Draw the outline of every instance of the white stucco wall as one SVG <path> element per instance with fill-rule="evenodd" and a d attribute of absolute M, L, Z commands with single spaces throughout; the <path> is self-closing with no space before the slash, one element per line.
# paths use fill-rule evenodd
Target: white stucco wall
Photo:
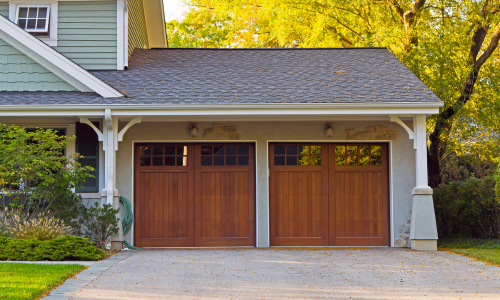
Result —
<path fill-rule="evenodd" d="M 268 180 L 268 142 L 279 141 L 310 141 L 325 142 L 346 141 L 345 129 L 353 128 L 357 131 L 365 131 L 366 126 L 384 125 L 390 130 L 395 130 L 397 138 L 390 142 L 389 151 L 390 166 L 389 173 L 390 191 L 393 203 L 393 210 L 392 241 L 399 236 L 399 226 L 406 223 L 410 216 L 410 211 L 412 203 L 412 195 L 411 191 L 415 186 L 415 151 L 413 147 L 413 141 L 409 140 L 407 132 L 397 124 L 384 121 L 343 121 L 331 122 L 335 132 L 332 138 L 327 138 L 324 131 L 325 121 L 313 122 L 309 121 L 285 122 L 198 122 L 199 133 L 197 138 L 191 138 L 189 134 L 189 122 L 149 122 L 145 121 L 130 128 L 125 135 L 123 141 L 119 143 L 119 148 L 116 154 L 117 162 L 116 179 L 117 187 L 122 195 L 133 201 L 132 181 L 133 177 L 132 161 L 133 143 L 140 141 L 155 141 L 162 142 L 175 141 L 198 142 L 203 141 L 203 129 L 212 127 L 212 123 L 237 126 L 241 141 L 251 141 L 256 143 L 256 191 L 257 247 L 269 247 L 269 203 Z M 132 241 L 132 231 L 124 237 L 128 241 Z M 126 122 L 120 122 L 120 127 L 124 126 Z"/>
<path fill-rule="evenodd" d="M 269 247 L 269 203 L 268 180 L 268 143 L 276 141 L 308 141 L 327 142 L 346 141 L 345 129 L 354 128 L 356 132 L 365 131 L 366 126 L 383 125 L 396 132 L 397 139 L 389 143 L 389 185 L 392 202 L 393 213 L 392 234 L 391 241 L 399 237 L 399 226 L 406 223 L 410 216 L 410 210 L 412 206 L 412 195 L 411 191 L 415 186 L 416 175 L 415 166 L 415 151 L 406 131 L 398 124 L 386 121 L 336 121 L 331 123 L 335 131 L 332 138 L 327 138 L 324 131 L 326 121 L 268 122 L 198 122 L 199 134 L 197 138 L 191 138 L 189 134 L 189 122 L 149 122 L 143 119 L 143 123 L 135 125 L 128 130 L 118 148 L 116 155 L 117 160 L 116 181 L 120 193 L 132 202 L 133 198 L 132 181 L 133 177 L 132 160 L 133 141 L 157 141 L 165 142 L 172 141 L 203 142 L 203 129 L 212 127 L 212 123 L 220 123 L 237 126 L 240 141 L 250 141 L 256 143 L 256 190 L 257 247 Z M 15 118 L 0 118 L 0 123 L 36 126 L 70 126 L 78 122 L 77 118 Z M 104 188 L 104 153 L 100 144 L 100 189 Z M 85 202 L 91 204 L 100 198 L 100 193 L 86 194 L 84 198 Z M 125 236 L 126 241 L 132 242 L 132 231 Z M 120 128 L 124 127 L 127 122 L 120 122 Z M 412 127 L 411 122 L 406 122 L 408 126 Z"/>

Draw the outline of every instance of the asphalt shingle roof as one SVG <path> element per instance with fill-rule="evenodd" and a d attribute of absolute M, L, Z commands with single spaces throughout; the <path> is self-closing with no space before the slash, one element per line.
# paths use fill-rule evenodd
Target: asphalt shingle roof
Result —
<path fill-rule="evenodd" d="M 428 88 L 392 54 L 386 48 L 334 48 L 330 49 L 169 49 L 135 50 L 129 61 L 129 68 L 125 71 L 92 71 L 93 74 L 116 89 L 124 93 L 124 98 L 103 98 L 93 93 L 67 92 L 0 92 L 0 105 L 72 104 L 184 104 L 281 103 L 362 103 L 385 102 L 440 102 L 436 95 Z"/>

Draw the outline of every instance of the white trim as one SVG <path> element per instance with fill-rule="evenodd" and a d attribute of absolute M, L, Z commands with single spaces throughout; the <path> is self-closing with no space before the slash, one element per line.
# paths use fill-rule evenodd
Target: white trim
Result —
<path fill-rule="evenodd" d="M 414 128 L 416 140 L 416 151 L 415 155 L 416 159 L 416 185 L 415 189 L 426 190 L 432 190 L 428 185 L 427 155 L 427 142 L 426 119 L 426 115 L 416 115 L 415 118 L 415 128 Z"/>
<path fill-rule="evenodd" d="M 94 130 L 98 137 L 98 141 L 102 141 L 101 142 L 104 140 L 103 133 L 90 121 L 86 118 L 78 118 L 80 119 L 80 123 L 83 123 L 88 125 Z"/>
<path fill-rule="evenodd" d="M 126 55 L 125 54 L 125 31 L 124 33 L 125 25 L 125 20 L 124 22 L 126 7 L 126 2 L 123 0 L 117 0 L 117 70 L 124 70 L 125 60 Z"/>
<path fill-rule="evenodd" d="M 129 67 L 128 66 L 129 55 L 128 52 L 128 42 L 129 44 L 128 38 L 129 26 L 129 22 L 128 18 L 129 18 L 127 2 L 125 2 L 124 21 L 124 45 L 123 49 L 124 61 L 124 69 Z"/>
<path fill-rule="evenodd" d="M 111 108 L 115 111 L 114 115 L 118 115 L 115 110 L 126 110 L 143 111 L 149 114 L 161 110 L 211 110 L 206 112 L 209 116 L 219 111 L 231 109 L 263 109 L 268 110 L 275 109 L 279 110 L 288 109 L 298 109 L 302 110 L 321 109 L 333 109 L 337 110 L 356 109 L 367 111 L 363 114 L 394 114 L 393 110 L 396 111 L 407 109 L 401 113 L 396 114 L 402 117 L 413 116 L 417 110 L 427 112 L 431 114 L 436 112 L 439 108 L 443 106 L 443 102 L 418 103 L 408 102 L 402 102 L 398 103 L 322 103 L 318 104 L 306 103 L 291 104 L 279 103 L 255 104 L 165 104 L 161 105 L 151 104 L 81 104 L 53 105 L 31 105 L 28 107 L 22 107 L 19 105 L 2 105 L 2 109 L 13 110 L 41 110 L 59 111 L 64 110 L 68 111 L 75 110 L 103 110 L 107 108 Z M 136 116 L 141 116 L 138 112 Z M 161 113 L 156 114 L 161 116 Z"/>
<path fill-rule="evenodd" d="M 416 140 L 414 131 L 409 128 L 398 116 L 393 115 L 389 115 L 391 123 L 392 122 L 394 122 L 398 124 L 404 128 L 407 132 L 409 136 L 409 139 L 413 140 L 414 144 L 414 149 L 416 149 Z M 413 120 L 415 120 L 414 117 Z"/>
<path fill-rule="evenodd" d="M 18 26 L 4 17 L 0 15 L 0 38 L 20 51 L 82 92 L 95 92 L 106 98 L 109 97 L 123 97 L 123 95 L 116 90 L 76 64 Z"/>
<path fill-rule="evenodd" d="M 127 132 L 129 128 L 136 124 L 141 123 L 141 118 L 134 118 L 118 133 L 117 141 L 119 142 L 123 141 L 123 137 L 126 132 Z"/>
<path fill-rule="evenodd" d="M 1 105 L 0 116 L 67 116 L 84 117 L 103 116 L 103 109 L 112 109 L 112 115 L 122 117 L 144 117 L 149 116 L 158 117 L 162 116 L 177 117 L 210 116 L 235 118 L 234 119 L 239 121 L 241 117 L 250 117 L 258 119 L 263 119 L 278 116 L 364 116 L 372 117 L 375 116 L 381 116 L 389 119 L 389 115 L 395 114 L 400 115 L 412 115 L 419 114 L 430 115 L 438 113 L 439 108 L 420 107 L 402 107 L 386 108 L 359 106 L 354 106 L 350 108 L 340 107 L 334 104 L 328 105 L 295 106 L 289 105 L 283 106 L 270 104 L 262 106 L 240 105 L 228 105 L 223 107 L 206 105 L 180 106 L 174 106 L 159 108 L 154 105 L 143 105 L 139 106 L 131 105 L 80 105 L 76 106 L 68 105 L 35 105 L 31 106 L 13 105 Z"/>
<path fill-rule="evenodd" d="M 44 19 L 46 22 L 45 26 L 43 30 L 39 30 L 36 28 L 33 30 L 28 29 L 24 29 L 28 32 L 33 33 L 46 33 L 50 35 L 49 28 L 51 20 L 52 19 L 50 14 L 51 12 L 51 5 L 42 5 L 38 4 L 36 5 L 33 4 L 29 5 L 17 5 L 16 8 L 15 24 L 18 24 L 19 18 L 19 10 L 22 8 L 27 8 L 27 14 L 26 18 L 21 18 L 26 20 L 27 23 L 29 16 L 29 8 L 37 8 L 37 12 L 38 12 L 40 8 L 45 8 L 47 9 L 46 13 L 46 17 Z M 43 19 L 39 19 L 37 15 L 36 20 L 41 20 Z M 37 24 L 35 24 L 35 27 L 37 27 Z"/>
<path fill-rule="evenodd" d="M 58 0 L 10 0 L 9 3 L 9 18 L 13 23 L 17 24 L 17 6 L 45 6 L 50 5 L 49 30 L 49 36 L 47 37 L 42 36 L 36 37 L 49 46 L 53 47 L 57 47 L 58 35 Z"/>
<path fill-rule="evenodd" d="M 390 229 L 391 227 L 390 234 L 390 247 L 394 247 L 395 232 L 394 231 L 394 199 L 393 194 L 394 196 L 393 171 L 393 140 L 389 141 L 389 150 L 388 148 L 389 154 L 389 176 L 388 181 L 389 179 L 389 189 L 390 189 L 389 193 L 390 207 Z"/>

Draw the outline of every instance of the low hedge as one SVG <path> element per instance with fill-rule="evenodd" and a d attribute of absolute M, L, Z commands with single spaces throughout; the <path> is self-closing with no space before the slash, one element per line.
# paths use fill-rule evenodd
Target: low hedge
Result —
<path fill-rule="evenodd" d="M 96 261 L 109 255 L 106 252 L 96 247 L 87 239 L 81 237 L 69 236 L 65 236 L 49 240 L 41 241 L 37 239 L 13 239 L 0 236 L 0 260 L 21 261 L 34 261 L 49 260 L 54 261 L 69 260 Z"/>
<path fill-rule="evenodd" d="M 492 177 L 485 177 L 481 179 L 472 178 L 464 182 L 452 182 L 441 185 L 434 190 L 434 204 L 439 238 L 465 238 L 488 239 L 500 239 L 500 202 L 496 199 L 495 190 L 496 180 Z"/>

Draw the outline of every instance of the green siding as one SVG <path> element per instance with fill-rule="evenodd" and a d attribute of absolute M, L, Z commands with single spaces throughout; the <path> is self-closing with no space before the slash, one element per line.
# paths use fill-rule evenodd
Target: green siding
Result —
<path fill-rule="evenodd" d="M 128 54 L 129 58 L 135 48 L 149 48 L 149 44 L 146 25 L 145 21 L 145 17 L 143 5 L 143 0 L 127 0 L 128 14 Z"/>
<path fill-rule="evenodd" d="M 58 9 L 58 46 L 54 48 L 87 70 L 105 70 L 109 69 L 116 70 L 117 66 L 117 6 L 116 1 L 103 1 L 95 2 L 91 1 L 65 2 L 59 2 Z"/>
<path fill-rule="evenodd" d="M 77 91 L 74 87 L 67 83 L 59 77 L 48 70 L 6 42 L 2 39 L 0 39 L 0 91 Z"/>
<path fill-rule="evenodd" d="M 1 15 L 7 18 L 9 17 L 9 9 L 8 2 L 0 2 L 0 15 Z"/>

